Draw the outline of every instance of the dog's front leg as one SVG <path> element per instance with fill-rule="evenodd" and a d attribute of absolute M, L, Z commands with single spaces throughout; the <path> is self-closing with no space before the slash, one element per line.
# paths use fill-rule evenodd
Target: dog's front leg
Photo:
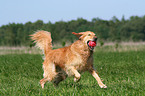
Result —
<path fill-rule="evenodd" d="M 73 67 L 71 67 L 70 71 L 71 69 L 71 71 L 74 75 L 74 81 L 77 82 L 80 80 L 81 76 L 79 72 Z"/>
<path fill-rule="evenodd" d="M 98 83 L 101 88 L 107 88 L 107 86 L 103 84 L 100 78 L 96 72 L 94 72 L 96 71 L 92 69 L 91 71 L 90 69 L 90 72 L 95 79 L 96 79 Z"/>

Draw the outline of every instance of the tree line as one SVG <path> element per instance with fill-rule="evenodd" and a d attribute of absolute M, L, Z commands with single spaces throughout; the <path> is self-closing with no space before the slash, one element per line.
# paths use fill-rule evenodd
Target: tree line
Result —
<path fill-rule="evenodd" d="M 114 16 L 111 20 L 105 20 L 98 18 L 94 18 L 90 21 L 87 20 L 82 18 L 78 18 L 77 20 L 73 20 L 65 22 L 66 21 L 61 21 L 53 23 L 52 23 L 49 21 L 48 23 L 44 23 L 42 20 L 38 20 L 35 22 L 34 23 L 30 22 L 30 21 L 24 24 L 20 23 L 10 23 L 6 25 L 2 25 L 0 28 L 0 45 L 3 46 L 27 46 L 31 44 L 32 42 L 30 39 L 29 35 L 34 33 L 35 31 L 40 30 L 45 30 L 51 32 L 52 36 L 53 42 L 60 42 L 58 43 L 67 42 L 73 42 L 76 38 L 75 36 L 70 33 L 73 32 L 77 32 L 92 31 L 96 33 L 100 41 L 111 41 L 115 42 L 126 41 L 145 41 L 145 16 L 140 17 L 138 16 L 132 16 L 128 19 L 126 20 L 123 15 L 122 20 L 120 20 Z"/>

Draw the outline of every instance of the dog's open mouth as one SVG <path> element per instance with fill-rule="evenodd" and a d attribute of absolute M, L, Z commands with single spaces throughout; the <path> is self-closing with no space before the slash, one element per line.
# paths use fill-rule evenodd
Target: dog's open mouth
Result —
<path fill-rule="evenodd" d="M 90 50 L 93 50 L 96 45 L 96 41 L 92 40 L 94 41 L 89 40 L 87 43 L 88 46 Z"/>

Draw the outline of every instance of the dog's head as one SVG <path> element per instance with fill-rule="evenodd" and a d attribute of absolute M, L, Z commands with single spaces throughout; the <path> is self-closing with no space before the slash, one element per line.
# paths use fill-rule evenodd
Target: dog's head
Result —
<path fill-rule="evenodd" d="M 88 45 L 89 49 L 92 50 L 93 50 L 96 45 L 97 39 L 96 35 L 94 35 L 96 34 L 90 31 L 85 31 L 87 32 L 82 32 L 78 33 L 72 32 L 72 34 L 76 35 L 81 41 L 87 45 Z"/>

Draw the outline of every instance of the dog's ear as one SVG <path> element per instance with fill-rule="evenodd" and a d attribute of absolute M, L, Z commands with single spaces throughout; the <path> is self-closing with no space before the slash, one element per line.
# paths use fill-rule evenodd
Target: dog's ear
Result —
<path fill-rule="evenodd" d="M 83 34 L 83 32 L 77 33 L 73 32 L 71 33 L 75 35 L 80 39 L 81 39 Z"/>

